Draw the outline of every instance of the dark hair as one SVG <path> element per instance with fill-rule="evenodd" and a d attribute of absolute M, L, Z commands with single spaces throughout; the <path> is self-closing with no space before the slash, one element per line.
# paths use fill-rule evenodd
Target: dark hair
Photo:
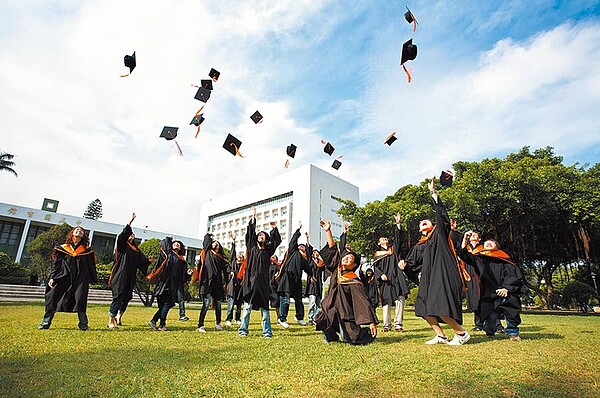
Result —
<path fill-rule="evenodd" d="M 69 231 L 66 237 L 65 243 L 69 244 L 73 243 L 73 233 L 75 229 L 80 228 L 84 231 L 84 234 L 80 242 L 87 246 L 89 246 L 89 238 L 86 231 L 83 227 L 78 226 Z"/>
<path fill-rule="evenodd" d="M 182 256 L 185 256 L 186 254 L 186 248 L 182 241 L 177 240 L 173 240 L 171 244 L 171 250 L 172 248 L 173 243 L 178 242 L 180 245 L 180 249 L 178 254 Z"/>

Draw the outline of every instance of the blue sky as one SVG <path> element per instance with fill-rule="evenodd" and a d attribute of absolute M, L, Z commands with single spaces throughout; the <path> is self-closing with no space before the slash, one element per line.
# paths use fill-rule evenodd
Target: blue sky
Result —
<path fill-rule="evenodd" d="M 285 172 L 285 147 L 292 142 L 299 148 L 290 168 L 312 163 L 360 187 L 362 204 L 389 195 L 405 184 L 416 184 L 461 160 L 478 161 L 486 157 L 503 157 L 527 144 L 533 149 L 550 145 L 567 163 L 598 163 L 600 156 L 600 1 L 591 1 L 353 1 L 71 1 L 8 1 L 0 3 L 0 104 L 3 135 L 0 150 L 14 154 L 19 178 L 2 173 L 0 201 L 38 208 L 46 196 L 60 201 L 59 212 L 80 215 L 95 197 L 103 200 L 105 221 L 125 223 L 134 210 L 140 223 L 153 229 L 185 235 L 196 235 L 200 203 L 245 185 Z M 189 122 L 200 105 L 191 86 L 206 78 L 211 66 L 222 73 L 204 110 L 205 121 L 198 139 Z M 409 85 L 399 64 L 401 44 L 411 37 L 418 48 L 418 58 L 406 64 L 414 79 Z M 232 157 L 220 147 L 229 132 L 241 139 L 244 159 Z M 157 138 L 164 125 L 180 127 L 178 141 L 185 155 L 181 158 L 172 143 Z M 123 56 L 136 51 L 138 65 L 131 76 L 124 78 Z M 404 19 L 405 5 L 409 6 L 419 22 L 416 33 Z M 332 159 L 322 152 L 321 139 L 329 141 L 337 148 Z M 390 147 L 383 145 L 384 138 L 395 130 L 399 139 Z M 248 117 L 258 109 L 265 121 L 255 126 Z M 342 156 L 343 166 L 337 172 L 329 166 L 336 156 Z"/>

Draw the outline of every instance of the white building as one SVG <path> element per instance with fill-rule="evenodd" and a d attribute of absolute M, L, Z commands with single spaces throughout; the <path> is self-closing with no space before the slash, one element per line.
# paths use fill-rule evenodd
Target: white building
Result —
<path fill-rule="evenodd" d="M 319 249 L 327 242 L 319 223 L 321 219 L 329 220 L 332 225 L 332 231 L 335 238 L 341 236 L 343 220 L 335 212 L 342 206 L 340 199 L 351 200 L 359 205 L 359 188 L 313 165 L 309 164 L 255 184 L 213 199 L 201 205 L 198 237 L 202 238 L 207 232 L 213 233 L 215 239 L 219 240 L 224 247 L 230 247 L 229 231 L 237 234 L 236 244 L 237 250 L 244 250 L 246 229 L 254 205 L 257 210 L 257 231 L 271 231 L 270 222 L 276 222 L 282 238 L 282 243 L 276 252 L 280 260 L 287 249 L 289 238 L 302 222 L 302 235 L 300 242 L 305 242 L 304 234 L 308 231 L 311 245 Z"/>
<path fill-rule="evenodd" d="M 26 265 L 29 260 L 27 247 L 34 238 L 54 225 L 66 223 L 74 227 L 81 226 L 87 231 L 93 250 L 98 253 L 107 247 L 114 252 L 117 235 L 123 230 L 124 224 L 117 224 L 70 215 L 57 213 L 58 201 L 46 199 L 41 209 L 36 209 L 0 202 L 0 250 L 6 253 L 16 261 Z M 150 230 L 133 226 L 132 228 L 138 242 L 153 238 L 163 239 L 168 235 L 172 235 L 174 239 L 181 240 L 188 250 L 186 255 L 188 264 L 193 265 L 195 256 L 202 249 L 202 241 L 190 237 L 178 236 L 168 233 Z"/>

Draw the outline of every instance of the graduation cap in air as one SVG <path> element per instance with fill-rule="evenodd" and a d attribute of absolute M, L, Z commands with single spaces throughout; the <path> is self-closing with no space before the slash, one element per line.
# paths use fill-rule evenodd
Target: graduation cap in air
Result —
<path fill-rule="evenodd" d="M 396 132 L 393 132 L 385 139 L 384 144 L 386 144 L 389 146 L 391 146 L 397 139 L 396 135 L 395 137 Z"/>
<path fill-rule="evenodd" d="M 340 158 L 335 159 L 331 167 L 335 169 L 335 170 L 339 170 L 342 164 L 340 160 L 338 160 L 342 158 L 343 157 L 338 157 Z"/>
<path fill-rule="evenodd" d="M 190 125 L 199 126 L 205 119 L 203 116 L 203 114 L 198 114 L 197 116 L 196 114 L 190 123 Z"/>
<path fill-rule="evenodd" d="M 197 126 L 197 130 L 195 136 L 196 139 L 200 131 L 200 126 L 205 119 L 203 115 L 204 114 L 197 113 L 193 118 L 190 123 L 190 125 L 192 125 Z"/>
<path fill-rule="evenodd" d="M 408 70 L 404 64 L 407 61 L 411 61 L 417 58 L 417 45 L 412 42 L 413 39 L 409 39 L 407 42 L 402 45 L 402 55 L 400 59 L 400 65 L 402 65 L 402 68 L 408 77 L 408 82 L 410 83 L 412 79 Z"/>
<path fill-rule="evenodd" d="M 244 157 L 239 151 L 240 145 L 241 147 L 242 142 L 231 134 L 228 134 L 228 135 L 223 145 L 223 148 L 233 155 L 236 156 Z"/>
<path fill-rule="evenodd" d="M 335 149 L 329 142 L 324 142 L 323 140 L 321 141 L 324 145 L 325 143 L 324 152 L 331 156 Z"/>
<path fill-rule="evenodd" d="M 220 72 L 213 68 L 212 67 L 209 73 L 209 77 L 215 82 L 217 81 L 220 75 Z"/>
<path fill-rule="evenodd" d="M 297 146 L 292 143 L 293 144 L 288 145 L 286 149 L 287 156 L 294 158 L 296 153 L 297 147 Z"/>
<path fill-rule="evenodd" d="M 405 18 L 408 23 L 412 23 L 413 25 L 413 32 L 417 31 L 416 30 L 416 27 L 418 23 L 414 15 L 406 5 L 407 11 L 404 15 Z"/>
<path fill-rule="evenodd" d="M 209 79 L 204 79 L 202 80 L 201 81 L 201 87 L 208 90 L 213 90 L 213 81 Z"/>
<path fill-rule="evenodd" d="M 250 118 L 252 119 L 255 124 L 262 122 L 263 118 L 259 111 L 257 111 L 251 115 Z"/>
<path fill-rule="evenodd" d="M 135 50 L 134 52 L 131 56 L 129 55 L 125 55 L 124 58 L 124 65 L 130 69 L 130 72 L 127 74 L 121 75 L 121 77 L 125 77 L 130 75 L 136 66 L 136 57 Z"/>
<path fill-rule="evenodd" d="M 194 98 L 202 102 L 204 102 L 206 103 L 210 97 L 211 93 L 211 91 L 203 87 L 199 87 L 197 92 Z"/>
<path fill-rule="evenodd" d="M 183 156 L 183 153 L 179 145 L 175 139 L 177 136 L 178 127 L 176 127 L 164 126 L 162 131 L 160 135 L 161 138 L 165 138 L 167 141 L 174 140 L 179 152 L 180 156 Z"/>
<path fill-rule="evenodd" d="M 442 171 L 439 179 L 442 186 L 451 187 L 453 182 L 453 176 L 452 171 L 448 170 L 446 171 Z"/>

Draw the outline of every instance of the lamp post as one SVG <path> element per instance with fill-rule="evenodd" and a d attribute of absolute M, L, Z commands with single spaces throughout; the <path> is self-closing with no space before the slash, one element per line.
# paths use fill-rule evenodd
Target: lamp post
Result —
<path fill-rule="evenodd" d="M 596 279 L 597 274 L 595 272 L 591 272 L 590 274 L 594 283 L 594 285 L 596 292 L 598 292 L 598 288 L 597 284 Z"/>

